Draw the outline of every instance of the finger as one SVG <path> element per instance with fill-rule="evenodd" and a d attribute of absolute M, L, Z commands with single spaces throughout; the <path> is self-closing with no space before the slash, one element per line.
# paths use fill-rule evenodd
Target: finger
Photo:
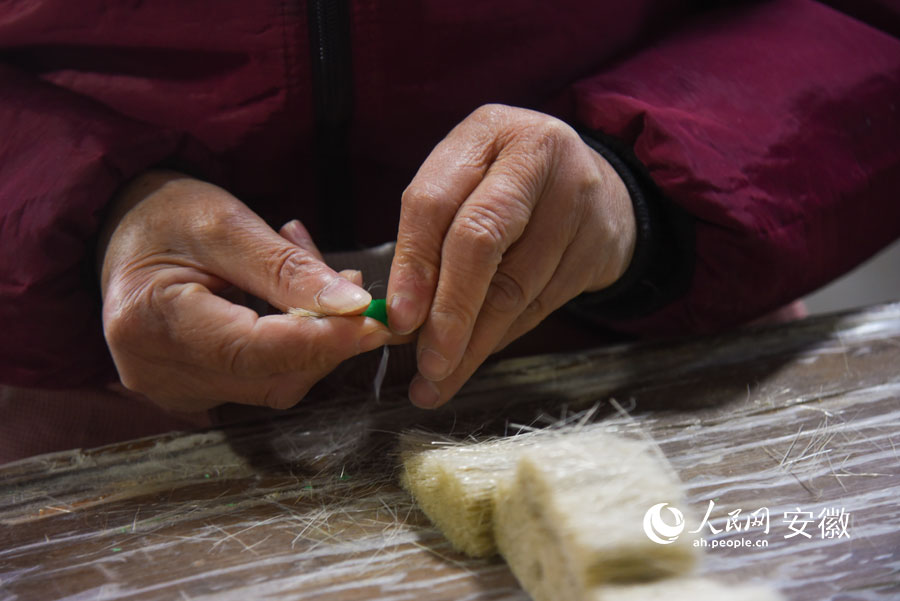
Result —
<path fill-rule="evenodd" d="M 414 405 L 424 408 L 435 408 L 448 402 L 468 380 L 489 355 L 500 350 L 519 337 L 537 327 L 549 314 L 563 306 L 572 297 L 568 292 L 570 287 L 561 274 L 570 270 L 562 270 L 557 273 L 548 285 L 507 327 L 506 332 L 501 335 L 498 341 L 490 351 L 484 351 L 489 342 L 473 344 L 468 347 L 458 368 L 446 378 L 440 381 L 431 381 L 418 374 L 410 384 L 409 397 Z M 478 325 L 475 332 L 479 331 Z"/>
<path fill-rule="evenodd" d="M 523 235 L 552 166 L 551 161 L 529 145 L 513 144 L 503 150 L 482 181 L 460 208 L 446 235 L 443 247 L 439 282 L 428 318 L 420 333 L 418 353 L 420 373 L 429 380 L 442 380 L 456 369 L 469 343 L 472 332 L 504 254 Z M 512 278 L 497 277 L 495 293 L 507 295 L 523 307 L 540 289 L 540 275 L 526 266 Z M 552 254 L 556 244 L 545 246 L 537 242 L 523 243 L 523 249 L 535 244 Z M 538 253 L 532 253 L 534 259 L 544 261 Z M 556 257 L 548 257 L 552 263 Z"/>
<path fill-rule="evenodd" d="M 507 331 L 491 351 L 479 352 L 473 347 L 468 347 L 457 369 L 441 381 L 431 381 L 419 374 L 414 377 L 410 384 L 408 393 L 410 401 L 418 407 L 428 409 L 436 408 L 450 401 L 471 377 L 489 355 L 501 349 L 520 336 L 537 326 L 547 315 L 544 311 L 544 301 L 539 297 L 509 326 Z"/>
<path fill-rule="evenodd" d="M 496 143 L 492 132 L 482 123 L 469 118 L 456 127 L 435 147 L 403 194 L 397 240 L 387 290 L 389 324 L 395 332 L 410 333 L 420 326 L 425 319 L 436 288 L 441 260 L 442 241 L 458 209 L 480 182 L 496 155 Z"/>
<path fill-rule="evenodd" d="M 159 296 L 164 331 L 155 338 L 158 355 L 148 354 L 151 361 L 185 366 L 183 375 L 216 374 L 196 380 L 192 390 L 184 391 L 190 381 L 176 381 L 175 391 L 196 396 L 209 395 L 218 400 L 243 403 L 271 401 L 270 379 L 293 373 L 293 379 L 311 386 L 347 358 L 387 344 L 392 334 L 377 321 L 363 317 L 345 317 L 306 319 L 283 315 L 260 317 L 247 308 L 235 305 L 210 293 L 204 286 L 194 283 L 169 285 Z M 124 372 L 122 381 L 135 390 L 134 381 L 144 379 L 144 374 Z M 224 377 L 234 384 L 222 391 L 216 385 Z M 136 389 L 144 391 L 158 385 L 139 382 Z"/>
<path fill-rule="evenodd" d="M 588 282 L 593 281 L 592 270 L 585 270 L 585 265 L 594 265 L 602 272 L 611 271 L 606 264 L 617 262 L 618 252 L 629 252 L 610 248 L 619 238 L 612 238 L 613 242 L 604 245 L 604 252 L 598 254 L 596 238 L 575 232 L 553 275 L 542 291 L 525 309 L 510 326 L 495 347 L 494 352 L 498 352 L 515 340 L 536 327 L 546 317 L 586 290 Z M 606 285 L 612 284 L 617 277 L 606 280 Z M 582 225 L 589 220 L 583 219 Z"/>
<path fill-rule="evenodd" d="M 346 279 L 356 285 L 362 287 L 363 283 L 363 276 L 362 271 L 351 269 L 340 270 L 339 274 Z"/>
<path fill-rule="evenodd" d="M 201 266 L 208 267 L 218 276 L 265 300 L 282 311 L 295 307 L 330 315 L 342 315 L 362 312 L 371 301 L 371 295 L 365 290 L 342 277 L 326 265 L 311 240 L 305 240 L 302 225 L 287 226 L 287 235 L 296 237 L 305 248 L 289 241 L 275 232 L 247 208 L 233 199 L 229 217 L 215 221 L 212 226 L 201 227 L 200 235 L 193 243 L 191 254 L 200 258 Z"/>
<path fill-rule="evenodd" d="M 324 262 L 323 256 L 308 231 L 299 220 L 294 219 L 283 225 L 279 232 L 280 235 L 294 244 L 309 252 L 320 261 Z"/>
<path fill-rule="evenodd" d="M 488 287 L 469 340 L 458 364 L 449 375 L 429 385 L 425 382 L 414 382 L 410 388 L 410 400 L 418 406 L 436 406 L 449 400 L 490 354 L 509 341 L 509 330 L 516 330 L 516 337 L 533 328 L 549 314 L 583 289 L 589 273 L 583 267 L 596 259 L 595 241 L 579 235 L 586 218 L 582 210 L 563 210 L 553 201 L 541 201 L 534 206 L 531 217 L 519 239 L 506 251 Z M 429 344 L 427 327 L 422 332 L 423 344 Z M 430 375 L 423 371 L 424 380 Z"/>
<path fill-rule="evenodd" d="M 537 327 L 549 314 L 563 306 L 564 302 L 555 303 L 544 297 L 544 295 L 539 295 L 517 318 L 510 326 L 495 347 L 492 352 L 497 353 L 503 350 L 513 342 Z"/>
<path fill-rule="evenodd" d="M 238 377 L 228 373 L 197 367 L 186 370 L 180 365 L 165 364 L 151 367 L 157 384 L 150 395 L 154 402 L 168 410 L 194 412 L 212 408 L 226 402 L 283 409 L 292 407 L 304 398 L 317 379 L 304 372 L 293 372 L 255 378 Z"/>
<path fill-rule="evenodd" d="M 629 199 L 621 181 L 602 158 L 599 162 L 603 175 L 599 181 L 602 190 L 593 196 L 604 200 L 601 208 L 591 201 L 580 203 L 581 209 L 560 211 L 548 203 L 542 203 L 536 208 L 534 222 L 544 223 L 548 217 L 556 217 L 563 236 L 568 242 L 553 276 L 537 298 L 532 301 L 510 326 L 493 351 L 499 351 L 516 339 L 534 328 L 548 315 L 583 292 L 603 289 L 619 279 L 630 262 L 634 249 L 633 231 L 634 217 Z M 552 208 L 553 215 L 547 215 L 547 208 Z"/>
<path fill-rule="evenodd" d="M 258 316 L 248 309 L 231 304 L 211 294 L 201 285 L 183 284 L 169 287 L 163 295 L 169 306 L 166 311 L 166 323 L 171 341 L 179 348 L 184 349 L 182 358 L 190 363 L 233 373 L 243 377 L 258 377 L 287 372 L 312 370 L 322 375 L 347 358 L 383 345 L 390 337 L 390 332 L 375 320 L 357 316 L 342 318 L 305 318 L 286 315 Z"/>
<path fill-rule="evenodd" d="M 427 382 L 414 382 L 410 387 L 410 400 L 419 407 L 433 407 L 444 403 L 453 396 L 490 354 L 495 351 L 512 326 L 528 314 L 530 323 L 537 316 L 535 325 L 553 309 L 543 310 L 544 305 L 536 300 L 555 274 L 573 233 L 558 221 L 540 220 L 540 205 L 525 233 L 515 245 L 509 249 L 490 283 L 467 345 L 458 364 L 450 374 L 429 386 Z M 427 373 L 422 379 L 428 380 Z"/>

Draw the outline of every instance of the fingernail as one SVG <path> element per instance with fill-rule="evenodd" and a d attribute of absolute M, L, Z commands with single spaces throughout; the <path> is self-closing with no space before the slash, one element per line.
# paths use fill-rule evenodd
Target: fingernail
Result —
<path fill-rule="evenodd" d="M 306 233 L 297 219 L 295 219 L 290 221 L 283 226 L 282 230 L 287 239 L 295 244 L 300 245 L 306 237 Z"/>
<path fill-rule="evenodd" d="M 440 404 L 440 393 L 436 385 L 432 382 L 420 375 L 416 375 L 410 384 L 409 391 L 409 398 L 413 405 L 426 409 L 432 409 Z"/>
<path fill-rule="evenodd" d="M 425 348 L 419 353 L 418 362 L 418 367 L 421 374 L 426 378 L 433 381 L 439 381 L 445 378 L 448 374 L 450 365 L 448 360 L 441 354 L 434 350 L 429 348 Z"/>
<path fill-rule="evenodd" d="M 344 278 L 336 277 L 319 292 L 316 299 L 317 303 L 326 313 L 343 314 L 361 310 L 368 306 L 371 301 L 371 295 L 367 292 Z"/>
<path fill-rule="evenodd" d="M 392 330 L 399 334 L 410 334 L 418 325 L 417 307 L 411 299 L 398 293 L 391 296 L 390 300 L 388 304 L 389 310 L 389 323 Z"/>
<path fill-rule="evenodd" d="M 388 343 L 391 337 L 391 333 L 383 329 L 379 328 L 378 330 L 364 336 L 359 342 L 359 346 L 360 352 L 367 352 L 383 346 Z"/>

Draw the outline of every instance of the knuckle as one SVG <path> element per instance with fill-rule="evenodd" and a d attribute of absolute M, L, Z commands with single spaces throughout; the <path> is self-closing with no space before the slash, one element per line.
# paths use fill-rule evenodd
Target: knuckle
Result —
<path fill-rule="evenodd" d="M 479 258 L 493 260 L 494 264 L 498 263 L 503 253 L 512 241 L 509 238 L 508 224 L 491 206 L 481 205 L 472 205 L 466 209 L 454 223 L 451 237 L 457 238 L 470 247 L 471 251 Z"/>
<path fill-rule="evenodd" d="M 440 241 L 431 230 L 435 214 L 440 213 L 442 190 L 432 183 L 413 183 L 404 192 L 402 200 L 403 204 L 401 223 L 395 250 L 394 266 L 399 270 L 400 278 L 404 280 L 409 279 L 418 284 L 431 285 L 436 281 L 440 256 Z"/>
<path fill-rule="evenodd" d="M 437 264 L 430 257 L 430 253 L 426 250 L 413 243 L 406 243 L 397 253 L 396 267 L 403 273 L 401 280 L 411 281 L 418 286 L 431 287 L 436 282 L 439 271 Z"/>
<path fill-rule="evenodd" d="M 511 112 L 516 111 L 512 107 L 497 103 L 489 103 L 480 106 L 473 111 L 469 118 L 489 123 L 496 123 L 506 119 Z"/>
<path fill-rule="evenodd" d="M 104 334 L 108 345 L 113 351 L 130 347 L 137 338 L 138 323 L 134 316 L 124 312 L 118 311 L 108 314 L 104 322 Z"/>
<path fill-rule="evenodd" d="M 570 139 L 575 132 L 570 126 L 556 118 L 549 117 L 538 120 L 532 127 L 535 134 L 540 145 L 546 145 L 553 149 Z"/>
<path fill-rule="evenodd" d="M 442 204 L 446 196 L 446 191 L 432 181 L 416 179 L 408 185 L 401 195 L 401 203 L 404 209 L 408 211 L 414 211 L 418 214 L 426 215 L 434 213 Z"/>
<path fill-rule="evenodd" d="M 309 390 L 310 386 L 304 383 L 298 385 L 296 383 L 292 386 L 288 386 L 281 384 L 276 384 L 269 387 L 264 394 L 262 399 L 264 406 L 274 409 L 284 410 L 292 407 L 301 401 L 305 397 Z"/>
<path fill-rule="evenodd" d="M 103 303 L 102 312 L 103 330 L 108 346 L 112 349 L 128 348 L 145 338 L 147 321 L 143 318 L 144 296 L 141 290 L 135 290 L 127 286 L 117 283 L 110 286 Z M 150 290 L 149 299 L 153 300 L 155 290 Z"/>
<path fill-rule="evenodd" d="M 528 305 L 528 294 L 520 281 L 506 272 L 498 271 L 490 283 L 484 303 L 488 309 L 496 313 L 519 312 Z"/>
<path fill-rule="evenodd" d="M 432 323 L 441 329 L 456 336 L 469 331 L 476 318 L 476 314 L 464 306 L 457 304 L 449 304 L 444 301 L 432 307 L 430 319 Z"/>
<path fill-rule="evenodd" d="M 272 378 L 272 383 L 267 389 L 261 400 L 266 406 L 276 409 L 288 409 L 303 400 L 315 384 L 334 370 L 343 358 L 334 358 L 333 353 L 327 352 L 306 353 L 300 365 L 293 361 Z"/>
<path fill-rule="evenodd" d="M 235 376 L 245 378 L 261 375 L 247 360 L 247 350 L 250 344 L 249 337 L 241 337 L 231 341 L 220 350 L 223 364 L 228 365 L 228 372 Z"/>
<path fill-rule="evenodd" d="M 140 375 L 140 370 L 134 370 L 125 364 L 121 365 L 117 362 L 116 366 L 120 381 L 123 386 L 130 391 L 146 395 L 151 396 L 152 390 L 147 387 L 145 381 Z"/>
<path fill-rule="evenodd" d="M 547 304 L 546 299 L 543 299 L 540 295 L 527 304 L 523 312 L 523 317 L 540 320 L 546 315 L 550 313 Z"/>
<path fill-rule="evenodd" d="M 166 379 L 160 377 L 160 373 L 155 371 L 148 373 L 147 366 L 139 363 L 135 365 L 126 364 L 116 361 L 116 366 L 120 382 L 125 389 L 144 396 L 155 404 L 167 410 L 178 410 L 183 404 L 182 399 L 172 393 L 171 384 L 165 385 Z"/>
<path fill-rule="evenodd" d="M 198 210 L 194 211 L 187 225 L 193 238 L 211 243 L 231 238 L 235 231 L 240 231 L 245 225 L 246 218 L 229 203 L 216 203 L 215 210 Z"/>
<path fill-rule="evenodd" d="M 282 395 L 275 393 L 269 394 L 267 392 L 263 400 L 263 406 L 273 409 L 280 410 L 284 410 L 292 407 L 295 403 Z"/>
<path fill-rule="evenodd" d="M 492 192 L 495 202 L 501 202 L 508 206 L 510 210 L 522 210 L 538 201 L 545 190 L 545 183 L 552 172 L 552 161 L 536 160 L 538 152 L 529 152 L 523 155 L 522 160 L 510 160 L 504 161 L 495 167 L 495 171 L 501 181 Z M 528 218 L 527 211 L 524 219 Z"/>
<path fill-rule="evenodd" d="M 185 411 L 192 412 L 198 410 L 195 406 L 195 398 L 188 396 L 180 395 L 172 393 L 154 392 L 153 393 L 143 392 L 144 395 L 151 399 L 153 403 L 167 411 Z"/>
<path fill-rule="evenodd" d="M 516 136 L 520 129 L 521 117 L 523 110 L 500 104 L 485 104 L 474 110 L 466 120 L 471 131 L 479 151 L 473 155 L 469 161 L 474 164 L 484 164 L 491 161 L 496 154 Z"/>
<path fill-rule="evenodd" d="M 514 175 L 518 175 L 531 184 L 530 189 L 535 190 L 541 189 L 544 182 L 559 170 L 561 161 L 576 154 L 577 148 L 571 144 L 576 140 L 583 144 L 575 131 L 567 124 L 555 118 L 543 115 L 537 116 L 533 115 L 511 133 L 510 148 L 515 150 L 515 156 L 520 159 L 511 163 Z"/>
<path fill-rule="evenodd" d="M 458 375 L 460 373 L 466 377 L 470 376 L 485 360 L 490 354 L 491 350 L 482 343 L 477 342 L 473 340 L 464 350 L 462 356 L 458 370 Z"/>
<path fill-rule="evenodd" d="M 286 246 L 271 254 L 267 259 L 267 269 L 274 277 L 279 289 L 287 291 L 291 290 L 298 277 L 311 269 L 312 260 L 308 255 L 294 247 Z"/>

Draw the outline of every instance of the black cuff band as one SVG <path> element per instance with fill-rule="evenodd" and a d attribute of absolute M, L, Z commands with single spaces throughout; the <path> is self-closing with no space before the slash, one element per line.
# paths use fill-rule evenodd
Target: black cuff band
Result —
<path fill-rule="evenodd" d="M 588 133 L 580 132 L 581 139 L 611 164 L 624 183 L 631 197 L 636 223 L 636 242 L 631 262 L 623 275 L 610 286 L 600 291 L 584 294 L 569 302 L 567 308 L 577 315 L 595 321 L 625 320 L 645 316 L 657 310 L 687 291 L 693 270 L 694 255 L 692 218 L 679 208 L 666 200 L 651 178 L 646 168 L 623 142 L 600 132 L 593 131 Z"/>

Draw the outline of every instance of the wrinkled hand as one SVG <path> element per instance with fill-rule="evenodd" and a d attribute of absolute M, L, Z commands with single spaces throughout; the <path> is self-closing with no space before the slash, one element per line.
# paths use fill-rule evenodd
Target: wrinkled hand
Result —
<path fill-rule="evenodd" d="M 583 142 L 573 129 L 553 117 L 522 109 L 491 104 L 477 110 L 449 133 L 430 154 L 404 193 L 397 242 L 387 294 L 389 323 L 397 333 L 408 333 L 420 327 L 417 350 L 418 373 L 410 385 L 410 400 L 420 407 L 435 407 L 449 400 L 490 354 L 533 328 L 550 313 L 584 291 L 597 291 L 615 282 L 626 269 L 633 252 L 636 226 L 630 198 L 623 182 L 607 162 Z"/>
<path fill-rule="evenodd" d="M 170 409 L 195 412 L 227 401 L 284 408 L 297 403 L 313 384 L 350 356 L 382 346 L 391 338 L 390 332 L 375 320 L 359 316 L 372 299 L 362 287 L 359 272 L 335 272 L 326 266 L 305 228 L 297 221 L 288 222 L 278 235 L 240 201 L 218 187 L 171 172 L 150 172 L 136 179 L 117 197 L 100 243 L 104 333 L 123 384 Z M 306 318 L 289 315 L 258 316 L 253 310 L 220 297 L 233 287 L 252 294 L 283 310 L 295 307 L 338 317 Z"/>

